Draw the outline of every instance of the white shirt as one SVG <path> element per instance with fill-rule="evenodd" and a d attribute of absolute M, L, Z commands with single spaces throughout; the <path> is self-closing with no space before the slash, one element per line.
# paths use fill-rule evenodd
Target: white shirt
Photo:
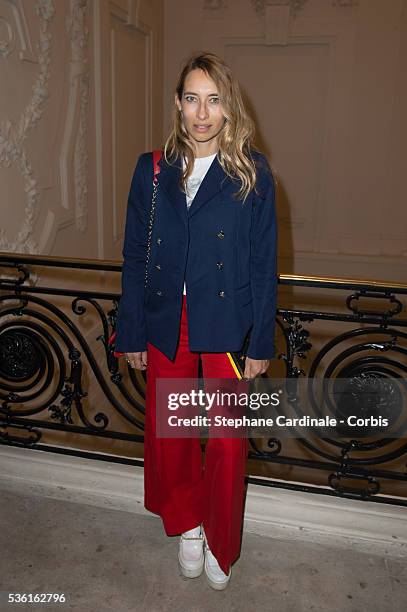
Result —
<path fill-rule="evenodd" d="M 217 154 L 216 153 L 209 156 L 197 158 L 195 158 L 193 170 L 187 181 L 186 188 L 186 197 L 187 205 L 188 209 L 189 209 L 203 179 Z M 183 294 L 186 295 L 186 287 L 184 282 Z M 183 171 L 185 168 L 185 162 L 183 158 Z"/>

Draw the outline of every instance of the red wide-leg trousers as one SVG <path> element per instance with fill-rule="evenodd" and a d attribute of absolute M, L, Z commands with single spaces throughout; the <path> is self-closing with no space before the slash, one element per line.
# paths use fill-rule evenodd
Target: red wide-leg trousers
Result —
<path fill-rule="evenodd" d="M 244 499 L 244 484 L 248 446 L 247 438 L 223 438 L 209 437 L 205 450 L 205 458 L 203 463 L 200 438 L 160 438 L 156 436 L 156 378 L 198 378 L 199 353 L 190 352 L 188 344 L 188 330 L 186 306 L 186 295 L 183 301 L 179 343 L 174 361 L 169 359 L 151 343 L 147 343 L 147 375 L 144 456 L 144 504 L 146 509 L 161 516 L 167 536 L 176 535 L 203 524 L 208 544 L 223 571 L 228 574 L 230 565 L 239 557 Z M 201 353 L 203 378 L 237 378 L 226 353 Z"/>

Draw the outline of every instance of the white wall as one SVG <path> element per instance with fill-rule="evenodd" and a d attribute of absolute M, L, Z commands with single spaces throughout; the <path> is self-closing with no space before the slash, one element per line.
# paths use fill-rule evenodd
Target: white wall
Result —
<path fill-rule="evenodd" d="M 257 124 L 259 146 L 269 155 L 280 180 L 278 195 L 280 272 L 380 279 L 407 282 L 407 225 L 406 190 L 407 158 L 405 150 L 407 131 L 407 4 L 406 0 L 303 0 L 299 1 L 203 0 L 173 0 L 165 3 L 165 51 L 164 126 L 167 130 L 175 83 L 181 66 L 190 53 L 199 50 L 210 50 L 224 57 L 235 71 Z"/>

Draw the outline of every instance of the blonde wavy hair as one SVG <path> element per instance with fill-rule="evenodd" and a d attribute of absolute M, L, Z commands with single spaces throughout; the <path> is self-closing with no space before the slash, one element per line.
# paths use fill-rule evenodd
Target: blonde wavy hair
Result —
<path fill-rule="evenodd" d="M 226 119 L 224 126 L 218 134 L 218 159 L 225 172 L 230 178 L 240 181 L 241 186 L 235 196 L 245 201 L 249 193 L 256 187 L 256 165 L 250 152 L 257 149 L 253 144 L 255 129 L 253 121 L 245 109 L 238 81 L 234 77 L 229 66 L 220 58 L 211 52 L 200 52 L 191 56 L 185 64 L 180 74 L 175 91 L 181 103 L 182 99 L 186 77 L 193 69 L 201 69 L 215 82 L 220 98 L 223 113 Z M 170 164 L 183 155 L 186 161 L 186 166 L 181 178 L 181 187 L 184 191 L 186 182 L 192 171 L 195 158 L 194 151 L 190 143 L 189 136 L 182 119 L 182 115 L 175 103 L 172 115 L 172 127 L 163 147 L 165 161 Z"/>

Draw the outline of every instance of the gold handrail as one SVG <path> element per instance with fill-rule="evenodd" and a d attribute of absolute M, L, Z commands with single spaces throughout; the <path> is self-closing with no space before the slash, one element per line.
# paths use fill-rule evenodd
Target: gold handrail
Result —
<path fill-rule="evenodd" d="M 392 282 L 381 280 L 333 277 L 305 275 L 279 274 L 279 280 L 280 284 L 292 285 L 295 284 L 306 286 L 314 283 L 321 284 L 327 287 L 332 284 L 338 288 L 342 286 L 345 288 L 351 285 L 361 287 L 372 287 L 376 289 L 392 289 L 395 291 L 407 291 L 407 283 Z M 113 267 L 118 270 L 121 267 L 123 262 L 119 260 L 115 260 L 84 258 L 67 258 L 55 256 L 43 255 L 33 255 L 5 252 L 0 252 L 0 263 L 15 262 L 28 262 L 32 264 L 57 265 L 67 267 L 77 267 L 90 268 L 94 267 L 100 269 L 107 267 Z"/>
<path fill-rule="evenodd" d="M 311 283 L 315 282 L 320 283 L 340 285 L 346 286 L 351 285 L 388 289 L 394 289 L 407 291 L 407 283 L 392 282 L 381 280 L 361 279 L 337 277 L 308 276 L 285 274 L 281 274 L 279 277 L 280 281 L 291 281 L 299 283 L 303 282 L 306 283 Z"/>

